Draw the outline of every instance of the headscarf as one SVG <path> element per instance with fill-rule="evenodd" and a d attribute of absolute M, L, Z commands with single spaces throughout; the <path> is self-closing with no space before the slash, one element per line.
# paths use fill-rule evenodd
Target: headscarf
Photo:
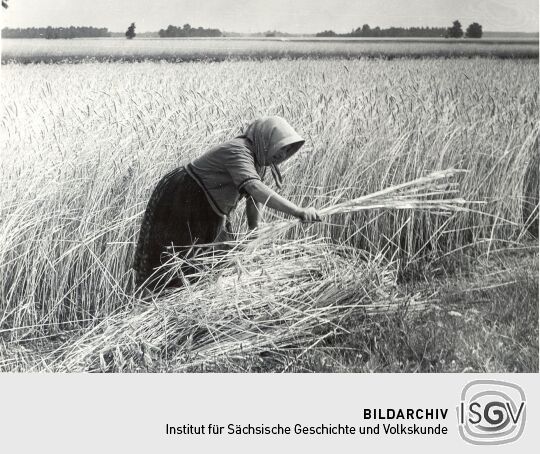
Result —
<path fill-rule="evenodd" d="M 282 148 L 294 144 L 289 151 L 287 158 L 293 155 L 304 144 L 305 140 L 288 124 L 286 120 L 278 116 L 271 116 L 258 119 L 248 125 L 242 137 L 246 137 L 253 143 L 256 163 L 264 175 L 264 168 L 270 166 L 272 174 L 278 188 L 282 188 L 282 176 L 277 164 L 271 162 L 272 157 L 276 155 Z"/>

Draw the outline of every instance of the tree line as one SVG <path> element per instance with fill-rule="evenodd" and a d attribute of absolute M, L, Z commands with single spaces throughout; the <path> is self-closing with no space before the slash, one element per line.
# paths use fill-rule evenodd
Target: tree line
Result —
<path fill-rule="evenodd" d="M 110 37 L 111 35 L 107 28 L 83 27 L 49 27 L 51 26 L 38 28 L 34 27 L 28 28 L 3 28 L 1 32 L 1 38 L 34 38 L 57 39 L 88 38 Z"/>
<path fill-rule="evenodd" d="M 220 37 L 224 34 L 218 29 L 207 28 L 199 27 L 195 28 L 190 26 L 190 24 L 186 24 L 181 27 L 170 25 L 165 29 L 160 29 L 158 33 L 160 37 L 164 38 L 173 37 Z"/>
<path fill-rule="evenodd" d="M 456 19 L 451 27 L 413 27 L 409 28 L 395 27 L 384 29 L 377 27 L 371 28 L 367 23 L 345 34 L 338 34 L 331 30 L 327 30 L 316 34 L 317 37 L 347 37 L 402 38 L 417 37 L 424 38 L 435 37 L 460 38 L 464 36 L 468 38 L 481 38 L 483 33 L 481 25 L 475 22 L 469 25 L 464 33 L 460 22 Z M 56 39 L 89 38 L 112 37 L 107 28 L 85 27 L 49 27 L 36 28 L 3 28 L 1 34 L 2 38 L 37 38 Z M 198 27 L 191 27 L 189 23 L 181 27 L 170 25 L 165 29 L 159 30 L 158 36 L 162 38 L 177 37 L 220 37 L 224 34 L 218 29 Z M 124 35 L 129 39 L 135 38 L 135 24 L 132 23 Z M 267 32 L 264 36 L 278 36 L 278 32 Z"/>
<path fill-rule="evenodd" d="M 352 30 L 350 33 L 338 34 L 331 30 L 327 30 L 316 34 L 317 37 L 373 37 L 377 38 L 396 37 L 442 37 L 445 32 L 446 28 L 430 27 L 413 27 L 409 28 L 397 27 L 393 27 L 382 29 L 379 26 L 372 28 L 366 23 L 362 26 Z"/>
<path fill-rule="evenodd" d="M 110 37 L 113 35 L 107 28 L 85 27 L 49 27 L 38 28 L 34 27 L 26 28 L 3 28 L 1 32 L 2 38 L 35 38 L 58 39 L 87 38 Z M 224 34 L 218 29 L 198 27 L 191 27 L 190 24 L 186 24 L 181 27 L 170 25 L 165 29 L 159 30 L 158 36 L 163 38 L 172 37 L 220 37 Z M 136 35 L 135 30 L 135 23 L 131 23 L 124 35 L 129 39 L 133 39 Z"/>
<path fill-rule="evenodd" d="M 382 30 L 379 26 L 372 28 L 367 24 L 352 30 L 350 33 L 338 34 L 331 30 L 327 30 L 316 34 L 316 37 L 359 37 L 382 38 L 403 38 L 422 37 L 426 38 L 431 37 L 460 38 L 464 35 L 469 38 L 481 38 L 482 34 L 482 26 L 475 22 L 469 25 L 469 26 L 464 34 L 460 22 L 456 19 L 451 27 L 412 27 L 408 28 L 400 27 L 390 27 Z"/>

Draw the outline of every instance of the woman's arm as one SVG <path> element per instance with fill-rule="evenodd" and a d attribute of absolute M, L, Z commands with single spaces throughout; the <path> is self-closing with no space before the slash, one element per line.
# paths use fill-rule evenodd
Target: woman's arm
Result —
<path fill-rule="evenodd" d="M 258 227 L 260 219 L 260 204 L 254 200 L 251 196 L 248 196 L 246 200 L 246 215 L 249 229 L 252 230 Z"/>
<path fill-rule="evenodd" d="M 262 204 L 271 208 L 301 219 L 304 221 L 308 222 L 321 221 L 317 211 L 313 208 L 304 209 L 296 205 L 278 194 L 259 180 L 253 180 L 245 184 L 244 188 L 255 202 Z"/>

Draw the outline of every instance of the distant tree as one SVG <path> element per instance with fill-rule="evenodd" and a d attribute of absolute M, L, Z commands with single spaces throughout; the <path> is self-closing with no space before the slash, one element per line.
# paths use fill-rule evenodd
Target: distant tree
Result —
<path fill-rule="evenodd" d="M 468 38 L 481 38 L 483 33 L 482 26 L 475 22 L 468 26 L 465 36 Z"/>
<path fill-rule="evenodd" d="M 131 25 L 130 25 L 125 33 L 126 38 L 128 39 L 132 39 L 136 36 L 135 29 L 135 23 L 131 23 Z"/>
<path fill-rule="evenodd" d="M 463 36 L 463 32 L 461 24 L 458 20 L 457 20 L 453 22 L 453 26 L 449 28 L 448 29 L 448 37 L 453 38 L 460 38 Z"/>
<path fill-rule="evenodd" d="M 368 24 L 364 24 L 362 27 L 362 29 L 361 33 L 363 37 L 370 37 L 371 35 L 371 29 L 369 25 Z"/>
<path fill-rule="evenodd" d="M 334 31 L 330 30 L 325 30 L 325 31 L 317 33 L 316 36 L 317 37 L 336 37 L 337 35 Z"/>
<path fill-rule="evenodd" d="M 2 0 L 2 7 L 7 8 L 8 8 L 8 0 Z"/>

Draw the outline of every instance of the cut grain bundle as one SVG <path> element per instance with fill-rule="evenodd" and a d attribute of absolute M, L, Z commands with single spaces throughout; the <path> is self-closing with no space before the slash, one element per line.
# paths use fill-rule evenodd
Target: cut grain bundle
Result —
<path fill-rule="evenodd" d="M 397 185 L 369 194 L 322 208 L 319 212 L 321 219 L 332 215 L 379 209 L 398 210 L 425 210 L 437 214 L 447 215 L 456 211 L 471 211 L 467 204 L 478 204 L 483 202 L 466 201 L 462 198 L 448 197 L 458 192 L 458 182 L 440 182 L 444 180 L 465 173 L 466 170 L 448 169 L 443 171 L 434 172 L 424 177 L 419 178 L 412 181 Z M 276 236 L 282 236 L 290 229 L 299 225 L 295 220 L 284 220 L 270 223 L 255 232 L 257 241 L 253 242 L 254 247 Z"/>
<path fill-rule="evenodd" d="M 293 242 L 279 243 L 247 254 L 242 248 L 233 249 L 221 257 L 200 256 L 197 261 L 206 263 L 199 280 L 182 290 L 169 291 L 150 301 L 136 301 L 135 311 L 119 313 L 100 324 L 64 349 L 54 367 L 59 370 L 122 371 L 151 370 L 157 364 L 176 363 L 175 370 L 183 370 L 206 365 L 227 358 L 264 352 L 305 351 L 329 335 L 345 332 L 352 319 L 363 314 L 391 310 L 408 305 L 419 307 L 424 303 L 415 296 L 404 297 L 399 295 L 395 286 L 395 273 L 391 264 L 378 257 L 368 257 L 354 248 L 332 246 L 326 241 L 309 238 Z"/>

